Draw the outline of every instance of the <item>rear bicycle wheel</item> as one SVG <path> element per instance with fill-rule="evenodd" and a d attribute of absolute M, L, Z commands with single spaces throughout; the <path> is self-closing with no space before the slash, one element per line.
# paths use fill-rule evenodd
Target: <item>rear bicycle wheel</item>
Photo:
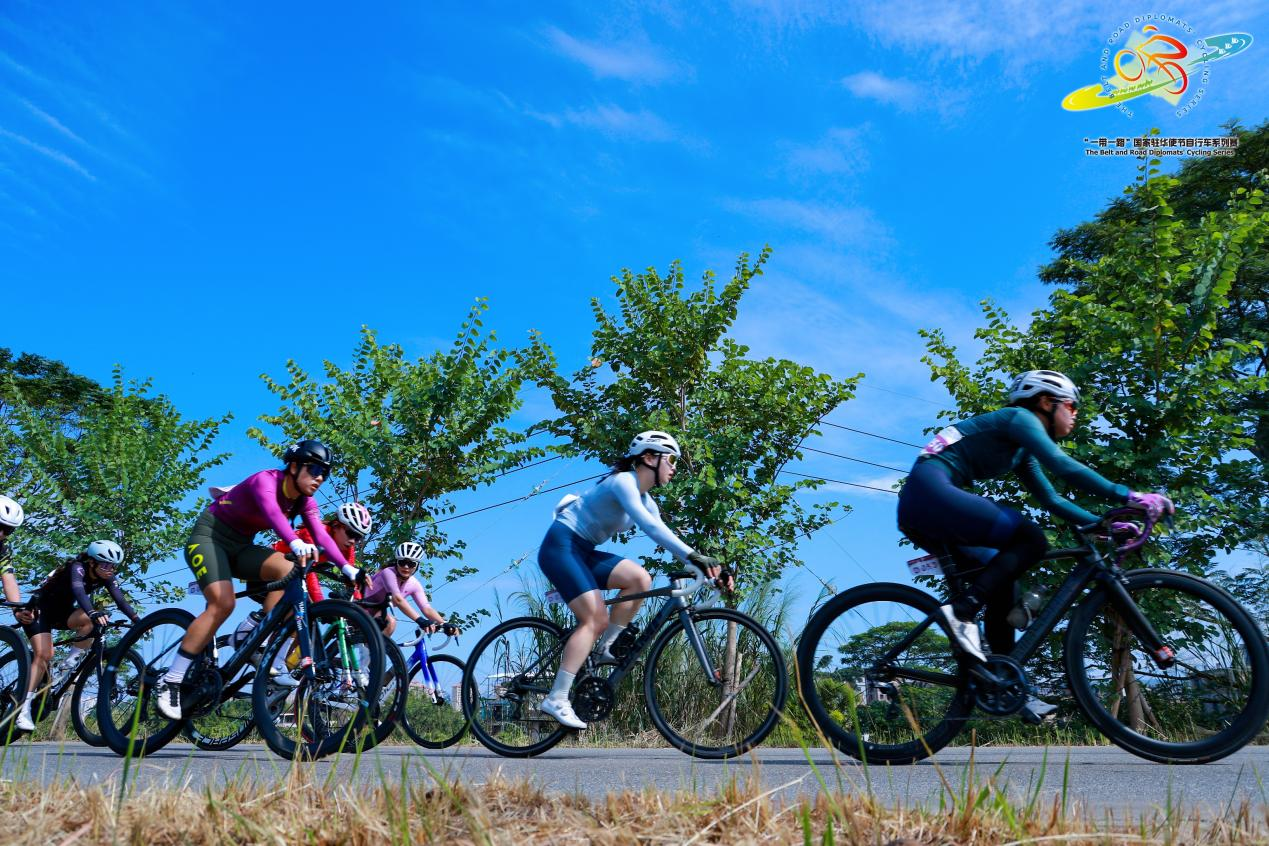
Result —
<path fill-rule="evenodd" d="M 707 678 L 693 641 L 681 618 L 666 626 L 651 648 L 644 673 L 645 697 L 649 714 L 656 728 L 673 746 L 694 757 L 717 759 L 739 756 L 761 742 L 776 725 L 785 707 L 789 681 L 781 651 L 773 636 L 752 618 L 732 609 L 720 608 L 691 613 L 691 626 L 715 672 L 715 678 Z"/>
<path fill-rule="evenodd" d="M 404 698 L 407 681 L 406 661 L 396 643 L 380 635 L 380 639 L 384 653 L 384 671 L 378 697 L 372 706 L 367 730 L 363 731 L 357 742 L 362 750 L 368 750 L 381 743 L 389 737 L 398 725 L 400 713 Z"/>
<path fill-rule="evenodd" d="M 153 753 L 177 737 L 184 728 L 185 720 L 170 720 L 159 711 L 154 700 L 154 688 L 171 663 L 194 616 L 184 609 L 168 608 L 151 613 L 130 628 L 113 648 L 106 653 L 106 663 L 98 683 L 101 689 L 115 691 L 110 697 L 98 697 L 96 717 L 99 732 L 106 745 L 118 755 L 137 757 Z M 187 672 L 187 680 L 199 672 L 198 662 L 205 659 L 201 655 Z M 140 655 L 140 669 L 129 653 Z"/>
<path fill-rule="evenodd" d="M 255 677 L 253 667 L 247 666 L 240 671 L 236 678 L 226 684 L 222 690 L 220 700 L 213 708 L 188 719 L 185 731 L 186 736 L 197 748 L 207 751 L 224 751 L 232 748 L 247 738 L 255 727 L 254 715 L 250 687 Z M 232 635 L 221 635 L 216 638 L 217 649 L 223 660 L 233 656 Z"/>
<path fill-rule="evenodd" d="M 463 714 L 461 688 L 465 665 L 460 659 L 447 655 L 429 656 L 427 661 L 432 673 L 426 673 L 422 664 L 415 664 L 409 672 L 400 719 L 402 727 L 415 743 L 425 748 L 442 749 L 458 743 L 467 732 L 469 724 Z"/>
<path fill-rule="evenodd" d="M 325 600 L 308 607 L 307 624 L 314 652 L 311 672 L 305 671 L 296 688 L 284 691 L 270 684 L 254 684 L 252 697 L 256 726 L 265 742 L 274 753 L 288 759 L 316 759 L 344 749 L 355 749 L 356 735 L 371 716 L 372 704 L 377 701 L 384 670 L 384 651 L 377 627 L 363 610 L 342 600 Z M 256 679 L 264 679 L 281 650 L 292 650 L 293 636 L 273 637 L 256 665 Z M 360 650 L 356 660 L 352 656 L 352 649 Z M 343 635 L 337 631 L 342 621 Z"/>
<path fill-rule="evenodd" d="M 1263 635 L 1250 615 L 1226 592 L 1204 580 L 1185 573 L 1163 570 L 1138 570 L 1127 573 L 1123 582 L 1131 597 L 1176 657 L 1171 667 L 1160 667 L 1129 629 L 1104 588 L 1093 592 L 1072 614 L 1065 645 L 1068 678 L 1078 703 L 1097 727 L 1116 745 L 1151 761 L 1182 764 L 1205 763 L 1230 755 L 1252 740 L 1264 727 L 1269 710 L 1269 655 Z"/>
<path fill-rule="evenodd" d="M 905 584 L 881 583 L 858 586 L 836 596 L 814 613 L 803 633 L 797 651 L 798 690 L 814 722 L 837 750 L 868 763 L 910 764 L 928 757 L 952 741 L 971 714 L 974 703 L 969 681 L 954 652 L 946 624 L 939 613 L 940 603 L 932 596 Z"/>
<path fill-rule="evenodd" d="M 30 662 L 25 641 L 16 630 L 8 626 L 0 626 L 0 746 L 23 734 L 13 725 L 29 683 Z"/>
<path fill-rule="evenodd" d="M 71 698 L 71 719 L 74 730 L 83 742 L 93 747 L 105 747 L 106 743 L 101 733 L 97 717 L 97 701 L 103 694 L 109 698 L 121 699 L 127 696 L 126 688 L 108 689 L 102 686 L 101 679 L 104 673 L 104 667 L 95 655 L 86 659 L 74 686 Z M 116 685 L 122 679 L 139 678 L 143 671 L 143 662 L 140 654 L 131 649 L 121 661 L 130 665 L 130 669 L 121 673 L 116 673 Z"/>
<path fill-rule="evenodd" d="M 503 622 L 486 634 L 475 647 L 465 668 L 461 689 L 464 716 L 469 720 L 473 734 L 490 750 L 507 757 L 530 757 L 543 753 L 563 740 L 569 730 L 540 710 L 540 704 L 550 691 L 563 650 L 564 632 L 559 626 L 543 618 L 523 617 Z"/>

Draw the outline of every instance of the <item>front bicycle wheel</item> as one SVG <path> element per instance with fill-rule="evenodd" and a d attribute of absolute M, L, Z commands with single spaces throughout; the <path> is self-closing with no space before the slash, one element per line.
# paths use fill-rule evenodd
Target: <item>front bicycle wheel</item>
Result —
<path fill-rule="evenodd" d="M 381 641 L 384 652 L 384 671 L 378 698 L 372 707 L 369 728 L 358 738 L 358 743 L 363 751 L 368 750 L 381 743 L 390 736 L 397 726 L 407 684 L 407 672 L 405 660 L 399 648 L 395 642 L 381 636 Z"/>
<path fill-rule="evenodd" d="M 1077 701 L 1094 724 L 1115 744 L 1147 760 L 1179 764 L 1211 762 L 1237 751 L 1261 731 L 1269 714 L 1269 656 L 1264 637 L 1253 619 L 1231 595 L 1204 580 L 1185 573 L 1163 570 L 1139 570 L 1126 573 L 1123 586 L 1176 658 L 1171 667 L 1161 667 L 1133 634 L 1104 587 L 1091 594 L 1072 615 L 1065 646 L 1068 678 Z"/>
<path fill-rule="evenodd" d="M 461 687 L 465 665 L 460 659 L 447 655 L 428 656 L 428 666 L 417 663 L 410 669 L 401 716 L 401 725 L 414 742 L 425 748 L 442 749 L 458 743 L 468 730 L 468 721 L 463 717 Z"/>
<path fill-rule="evenodd" d="M 775 638 L 751 617 L 731 609 L 720 608 L 691 613 L 691 629 L 685 628 L 681 617 L 664 628 L 651 648 L 644 673 L 645 698 L 652 723 L 673 746 L 694 757 L 718 759 L 741 755 L 761 742 L 777 724 L 787 700 L 788 681 L 785 663 Z M 702 650 L 713 675 L 707 676 L 698 648 Z"/>
<path fill-rule="evenodd" d="M 868 763 L 908 764 L 924 759 L 951 742 L 967 721 L 974 704 L 969 682 L 954 652 L 946 622 L 938 612 L 940 604 L 933 596 L 909 586 L 891 583 L 861 585 L 835 596 L 813 615 L 801 637 L 797 652 L 798 690 L 814 722 L 837 750 Z"/>
<path fill-rule="evenodd" d="M 15 629 L 8 626 L 0 626 L 0 746 L 23 734 L 16 729 L 14 722 L 21 704 L 24 699 L 29 682 L 30 662 L 25 642 Z"/>
<path fill-rule="evenodd" d="M 377 701 L 384 670 L 384 651 L 377 627 L 363 610 L 343 600 L 325 600 L 308 607 L 307 624 L 313 650 L 311 671 L 304 670 L 297 687 L 287 690 L 268 684 L 253 684 L 253 703 L 256 725 L 264 741 L 274 753 L 288 759 L 314 759 L 355 747 L 356 734 L 371 715 L 372 703 Z M 267 679 L 268 670 L 283 649 L 287 652 L 286 665 L 291 668 L 295 637 L 281 636 L 269 642 L 256 666 L 256 680 Z"/>
<path fill-rule="evenodd" d="M 112 690 L 102 687 L 101 681 L 105 668 L 95 655 L 87 658 L 74 685 L 71 701 L 71 719 L 74 730 L 83 742 L 93 747 L 103 747 L 107 745 L 101 733 L 97 717 L 97 702 L 105 689 L 107 698 L 122 699 L 128 696 L 126 689 L 118 687 Z M 131 669 L 116 674 L 116 685 L 123 679 L 140 677 L 143 670 L 143 662 L 139 654 L 131 650 L 123 657 L 122 662 L 129 664 Z"/>
<path fill-rule="evenodd" d="M 549 694 L 563 650 L 564 632 L 559 626 L 543 618 L 523 617 L 503 622 L 486 634 L 474 648 L 464 672 L 461 690 L 464 716 L 469 720 L 473 733 L 481 743 L 495 753 L 508 757 L 530 757 L 543 753 L 560 742 L 569 730 L 540 710 L 541 701 Z"/>
<path fill-rule="evenodd" d="M 99 732 L 106 745 L 118 755 L 137 757 L 150 754 L 160 749 L 180 734 L 185 724 L 185 720 L 170 720 L 160 712 L 154 699 L 154 687 L 172 662 L 194 616 L 183 609 L 168 608 L 153 612 L 131 627 L 114 647 L 106 653 L 106 663 L 98 682 L 100 689 L 114 692 L 110 697 L 98 696 L 96 717 Z M 187 680 L 198 673 L 197 661 L 187 672 Z M 130 653 L 140 655 L 139 669 Z"/>

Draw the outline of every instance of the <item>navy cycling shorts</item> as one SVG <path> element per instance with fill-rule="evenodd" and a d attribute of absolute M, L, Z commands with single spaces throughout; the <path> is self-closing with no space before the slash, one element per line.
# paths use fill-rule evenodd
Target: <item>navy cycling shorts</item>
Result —
<path fill-rule="evenodd" d="M 567 603 L 592 590 L 606 589 L 609 576 L 620 561 L 624 560 L 622 556 L 597 550 L 595 545 L 578 535 L 567 526 L 559 522 L 553 522 L 539 550 L 538 563 L 543 573 Z"/>
<path fill-rule="evenodd" d="M 899 527 L 913 536 L 963 547 L 985 547 L 994 550 L 1004 547 L 1017 528 L 1026 518 L 1016 510 L 956 487 L 952 482 L 947 468 L 939 460 L 919 460 L 909 475 L 900 494 L 898 509 Z"/>

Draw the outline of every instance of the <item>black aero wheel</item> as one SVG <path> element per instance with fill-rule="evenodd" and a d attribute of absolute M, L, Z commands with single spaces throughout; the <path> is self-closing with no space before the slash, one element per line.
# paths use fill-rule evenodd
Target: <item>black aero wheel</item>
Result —
<path fill-rule="evenodd" d="M 13 739 L 22 735 L 13 724 L 25 695 L 29 680 L 30 664 L 25 642 L 15 629 L 5 626 L 0 626 L 0 745 L 6 744 Z"/>
<path fill-rule="evenodd" d="M 760 743 L 778 723 L 789 692 L 786 666 L 775 638 L 753 619 L 738 611 L 720 608 L 691 613 L 691 630 L 685 629 L 681 617 L 667 626 L 651 647 L 644 673 L 645 698 L 654 727 L 675 747 L 697 758 L 726 758 L 742 754 Z M 714 675 L 709 677 L 696 649 L 702 648 Z"/>
<path fill-rule="evenodd" d="M 463 710 L 477 739 L 490 750 L 507 757 L 530 757 L 546 751 L 560 742 L 569 731 L 538 708 L 550 690 L 557 672 L 564 642 L 562 628 L 547 620 L 530 616 L 504 621 L 486 634 L 475 647 L 467 662 L 462 683 Z"/>
<path fill-rule="evenodd" d="M 81 669 L 72 692 L 71 705 L 71 719 L 74 730 L 83 742 L 91 746 L 102 747 L 107 746 L 99 728 L 97 716 L 97 700 L 102 694 L 101 679 L 105 669 L 95 656 L 89 656 Z M 130 670 L 116 673 L 116 684 L 122 679 L 139 678 L 143 670 L 143 662 L 140 655 L 131 650 L 121 661 L 131 665 Z M 110 690 L 107 696 L 120 699 L 128 695 L 124 688 Z"/>
<path fill-rule="evenodd" d="M 963 727 L 973 708 L 973 696 L 951 645 L 950 633 L 938 612 L 940 603 L 930 595 L 904 584 L 880 583 L 859 586 L 837 595 L 813 614 L 799 642 L 796 665 L 800 695 L 814 722 L 837 750 L 870 763 L 908 764 L 923 759 L 949 743 Z"/>
<path fill-rule="evenodd" d="M 99 689 L 113 691 L 110 696 L 98 696 L 96 718 L 99 733 L 107 746 L 118 755 L 136 757 L 153 753 L 174 739 L 184 729 L 184 720 L 169 720 L 158 711 L 154 698 L 154 684 L 166 673 L 194 616 L 186 610 L 168 608 L 154 612 L 133 625 L 113 648 L 106 652 L 106 663 L 98 680 Z M 196 673 L 198 669 L 192 665 L 189 672 Z"/>
<path fill-rule="evenodd" d="M 1077 701 L 1096 726 L 1115 744 L 1146 759 L 1170 763 L 1207 763 L 1235 752 L 1261 732 L 1269 712 L 1269 661 L 1264 638 L 1253 619 L 1229 594 L 1204 580 L 1184 573 L 1162 570 L 1139 570 L 1126 573 L 1124 587 L 1176 657 L 1172 667 L 1160 667 L 1136 638 L 1104 588 L 1093 592 L 1073 613 L 1066 638 L 1066 663 L 1069 680 Z"/>
<path fill-rule="evenodd" d="M 366 751 L 387 739 L 397 727 L 407 683 L 407 672 L 405 660 L 395 642 L 380 636 L 380 641 L 384 650 L 384 670 L 379 693 L 371 712 L 367 727 L 357 741 L 359 746 Z"/>
<path fill-rule="evenodd" d="M 270 750 L 287 759 L 316 759 L 342 750 L 355 750 L 357 734 L 371 715 L 372 705 L 377 701 L 384 670 L 384 651 L 377 627 L 363 610 L 345 601 L 331 599 L 310 605 L 306 619 L 314 652 L 311 675 L 298 666 L 299 652 L 291 623 L 283 631 L 285 636 L 272 638 L 256 665 L 256 682 L 253 686 L 253 705 L 257 729 Z M 281 688 L 274 684 L 260 683 L 282 649 L 286 651 L 285 663 L 298 683 L 294 688 Z"/>
<path fill-rule="evenodd" d="M 468 722 L 463 715 L 461 688 L 465 665 L 460 659 L 447 655 L 429 656 L 427 668 L 417 662 L 410 670 L 401 715 L 401 725 L 414 742 L 426 748 L 443 749 L 458 743 L 468 730 Z M 477 698 L 473 691 L 472 702 Z"/>

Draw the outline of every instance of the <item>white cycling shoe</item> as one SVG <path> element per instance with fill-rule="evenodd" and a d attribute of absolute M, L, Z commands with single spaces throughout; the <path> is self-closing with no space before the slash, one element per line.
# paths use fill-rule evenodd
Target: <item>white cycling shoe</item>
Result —
<path fill-rule="evenodd" d="M 1021 712 L 1024 720 L 1030 723 L 1039 724 L 1052 717 L 1057 710 L 1058 706 L 1044 701 L 1031 695 L 1024 705 Z"/>
<path fill-rule="evenodd" d="M 963 650 L 981 662 L 986 662 L 986 657 L 981 646 L 978 627 L 975 621 L 966 622 L 958 619 L 955 614 L 951 605 L 943 605 L 940 609 L 951 631 L 957 642 Z"/>
<path fill-rule="evenodd" d="M 160 713 L 170 720 L 178 720 L 183 719 L 181 700 L 181 683 L 171 681 L 164 677 L 159 680 L 154 689 L 154 701 Z"/>
<path fill-rule="evenodd" d="M 542 712 L 552 717 L 563 726 L 577 730 L 585 730 L 588 726 L 575 713 L 569 700 L 565 697 L 558 697 L 549 696 L 542 701 L 539 707 Z"/>
<path fill-rule="evenodd" d="M 297 688 L 299 683 L 290 670 L 277 667 L 278 666 L 270 666 L 268 673 L 270 682 L 275 686 L 291 688 Z"/>
<path fill-rule="evenodd" d="M 16 729 L 22 731 L 31 732 L 35 730 L 35 725 L 32 718 L 31 712 L 29 707 L 23 707 L 17 716 L 15 722 Z"/>

